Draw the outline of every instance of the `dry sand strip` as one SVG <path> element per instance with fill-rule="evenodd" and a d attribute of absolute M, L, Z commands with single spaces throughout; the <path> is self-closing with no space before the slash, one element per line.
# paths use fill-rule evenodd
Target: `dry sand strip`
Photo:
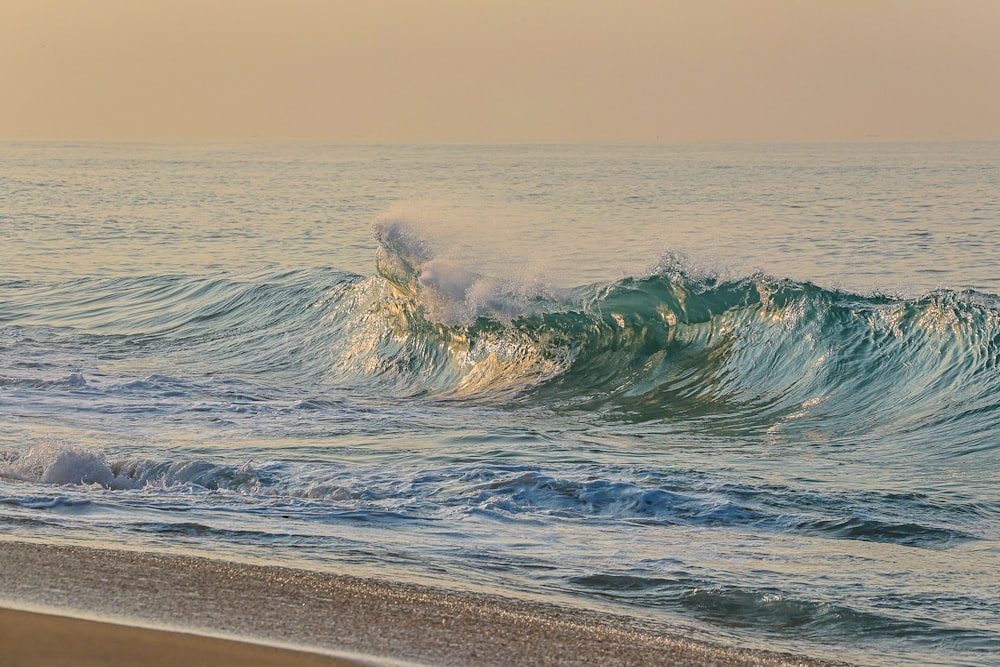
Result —
<path fill-rule="evenodd" d="M 182 665 L 201 665 L 255 667 L 361 667 L 362 663 L 318 654 L 182 633 L 156 630 L 0 608 L 0 665 L 7 667 L 106 667 L 110 665 L 142 665 L 146 667 L 170 667 Z"/>
<path fill-rule="evenodd" d="M 440 666 L 509 667 L 513 665 L 554 666 L 710 666 L 801 667 L 837 664 L 796 655 L 716 645 L 687 638 L 668 628 L 643 624 L 632 618 L 482 594 L 448 591 L 433 587 L 191 557 L 0 541 L 0 597 L 13 605 L 64 609 L 66 614 L 116 618 L 147 627 L 182 628 L 205 634 L 243 637 L 261 643 L 278 643 L 340 654 L 361 655 Z M 173 634 L 166 641 L 182 641 L 181 635 Z M 28 662 L 48 666 L 62 663 Z"/>

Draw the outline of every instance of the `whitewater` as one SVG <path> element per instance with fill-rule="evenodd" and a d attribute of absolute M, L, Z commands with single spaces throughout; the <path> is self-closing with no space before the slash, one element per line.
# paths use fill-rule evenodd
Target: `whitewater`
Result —
<path fill-rule="evenodd" d="M 7 143 L 0 150 L 0 538 L 183 554 L 395 579 L 551 602 L 669 624 L 697 637 L 871 664 L 997 665 L 1000 648 L 1000 249 L 1000 143 L 621 146 L 401 146 Z"/>

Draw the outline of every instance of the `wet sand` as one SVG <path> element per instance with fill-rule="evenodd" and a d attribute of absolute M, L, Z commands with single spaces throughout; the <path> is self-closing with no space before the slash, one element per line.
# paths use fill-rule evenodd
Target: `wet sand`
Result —
<path fill-rule="evenodd" d="M 0 608 L 0 664 L 9 667 L 106 667 L 110 665 L 143 665 L 147 667 L 171 667 L 177 665 L 240 665 L 244 667 L 359 667 L 362 663 L 316 654 L 223 639 L 70 618 L 60 616 Z"/>
<path fill-rule="evenodd" d="M 350 665 L 407 662 L 427 665 L 510 666 L 628 665 L 813 666 L 836 664 L 795 655 L 709 644 L 631 618 L 481 594 L 449 591 L 425 586 L 199 558 L 0 541 L 0 607 L 0 642 L 7 664 L 40 666 L 104 664 L 326 665 Z M 306 651 L 297 652 L 199 635 L 219 635 Z M 54 609 L 59 615 L 9 611 L 10 607 Z M 99 618 L 113 623 L 98 624 L 63 617 Z M 100 661 L 80 662 L 91 654 L 104 656 Z M 126 658 L 124 649 L 146 652 Z"/>

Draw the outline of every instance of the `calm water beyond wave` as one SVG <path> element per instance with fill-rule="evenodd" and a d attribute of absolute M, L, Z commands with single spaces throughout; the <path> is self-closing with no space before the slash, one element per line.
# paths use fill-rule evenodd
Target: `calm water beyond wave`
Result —
<path fill-rule="evenodd" d="M 698 635 L 874 664 L 1000 665 L 1000 174 L 1000 144 L 568 147 L 356 147 L 308 145 L 21 144 L 0 144 L 0 537 L 204 555 L 501 592 L 676 624 Z"/>

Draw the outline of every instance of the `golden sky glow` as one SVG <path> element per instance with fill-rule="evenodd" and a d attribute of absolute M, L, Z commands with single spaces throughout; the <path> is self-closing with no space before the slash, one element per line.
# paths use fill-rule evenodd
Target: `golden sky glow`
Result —
<path fill-rule="evenodd" d="M 877 136 L 886 139 L 1000 139 L 1000 0 L 431 0 L 4 0 L 0 12 L 0 138 L 201 140 L 255 138 L 393 142 L 662 141 L 717 139 L 848 140 Z"/>

